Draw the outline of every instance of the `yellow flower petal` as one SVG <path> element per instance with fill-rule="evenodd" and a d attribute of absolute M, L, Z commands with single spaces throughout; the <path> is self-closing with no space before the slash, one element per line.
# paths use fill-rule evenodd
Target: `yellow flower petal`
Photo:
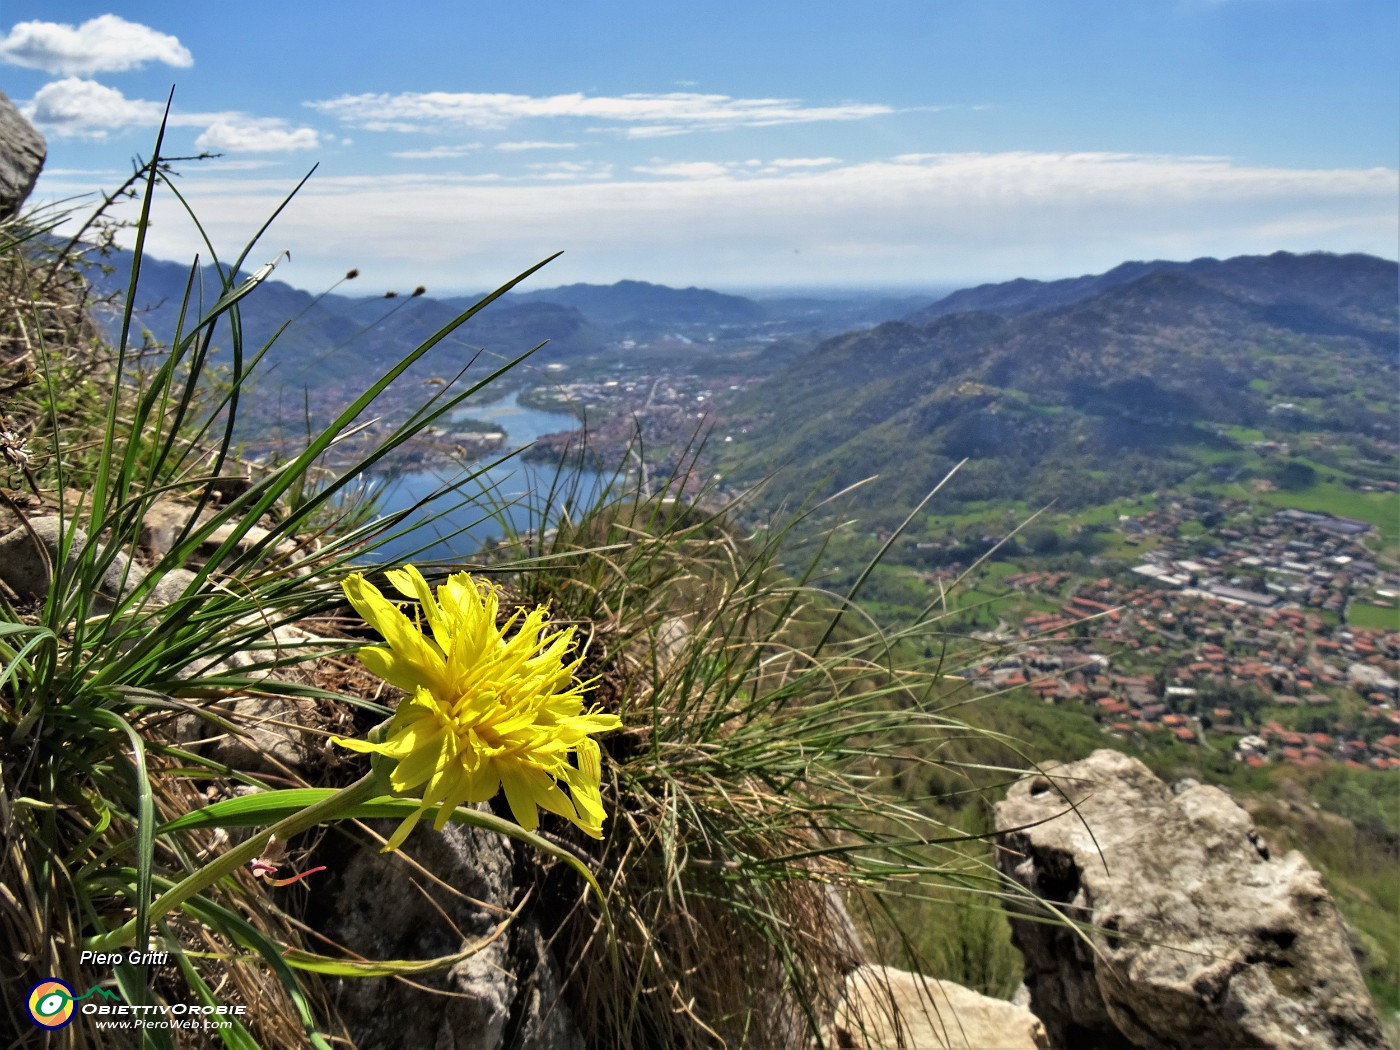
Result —
<path fill-rule="evenodd" d="M 428 807 L 424 806 L 420 808 L 403 821 L 395 830 L 381 852 L 391 852 L 399 848 L 424 814 Z"/>
<path fill-rule="evenodd" d="M 385 599 L 379 590 L 358 574 L 353 574 L 343 582 L 342 586 L 352 606 L 388 643 L 388 647 L 372 646 L 361 651 L 361 660 L 370 671 L 399 687 L 411 691 L 419 685 L 430 686 L 442 678 L 445 665 L 443 657 L 423 636 L 419 630 L 397 606 Z"/>
<path fill-rule="evenodd" d="M 528 830 L 538 827 L 540 807 L 566 818 L 592 837 L 601 837 L 606 812 L 601 799 L 601 749 L 590 735 L 620 728 L 621 720 L 596 708 L 584 710 L 584 693 L 595 684 L 574 677 L 581 660 L 566 661 L 575 646 L 573 626 L 549 633 L 549 613 L 544 607 L 514 614 L 503 626 L 498 625 L 499 597 L 494 585 L 459 572 L 433 590 L 416 567 L 410 565 L 385 574 L 395 591 L 416 602 L 417 618 L 431 637 L 358 573 L 342 583 L 351 604 L 387 643 L 363 648 L 359 655 L 367 669 L 411 693 L 389 724 L 382 744 L 333 738 L 340 746 L 397 760 L 389 779 L 395 793 L 421 799 L 423 806 L 397 828 L 387 848 L 397 848 L 427 810 L 437 807 L 435 826 L 440 830 L 457 806 L 488 800 L 503 788 L 514 818 Z"/>

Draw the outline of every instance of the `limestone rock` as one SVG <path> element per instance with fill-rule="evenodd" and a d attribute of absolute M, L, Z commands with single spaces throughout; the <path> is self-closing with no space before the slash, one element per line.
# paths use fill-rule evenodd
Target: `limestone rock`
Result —
<path fill-rule="evenodd" d="M 527 912 L 480 951 L 447 970 L 414 976 L 412 984 L 387 978 L 345 979 L 332 985 L 338 1013 L 359 1050 L 397 1050 L 404 1047 L 447 1050 L 583 1050 L 582 1040 L 559 996 L 560 980 L 541 933 Z M 506 840 L 490 833 L 452 824 L 439 834 L 425 823 L 408 838 L 402 850 L 450 888 L 446 893 L 399 856 L 361 850 L 330 870 L 339 872 L 338 883 L 324 886 L 316 899 L 328 902 L 325 915 L 316 918 L 323 932 L 364 957 L 374 959 L 428 959 L 459 953 L 467 943 L 485 939 L 521 897 L 512 877 L 512 849 Z M 387 835 L 395 823 L 383 822 L 382 833 Z"/>
<path fill-rule="evenodd" d="M 64 522 L 57 516 L 44 515 L 29 519 L 28 527 L 21 525 L 0 536 L 0 581 L 20 600 L 31 600 L 46 596 L 53 582 L 53 567 L 59 555 Z M 130 561 L 124 554 L 117 552 L 105 572 L 97 594 L 93 596 L 92 610 L 98 613 L 110 610 L 119 595 L 145 580 L 145 570 Z M 87 534 L 80 528 L 70 525 L 71 539 L 68 550 L 68 566 L 75 566 L 77 554 L 88 542 Z"/>
<path fill-rule="evenodd" d="M 692 643 L 692 631 L 686 620 L 680 617 L 668 617 L 658 625 L 652 650 L 655 654 L 658 668 L 661 672 L 668 672 L 673 669 Z"/>
<path fill-rule="evenodd" d="M 32 190 L 42 169 L 46 156 L 46 144 L 44 138 L 19 112 L 7 96 L 0 92 L 0 221 L 9 218 L 18 212 Z"/>
<path fill-rule="evenodd" d="M 184 531 L 205 524 L 216 514 L 218 508 L 205 506 L 192 526 L 191 521 L 196 509 L 193 505 L 173 500 L 161 500 L 152 504 L 143 517 L 138 544 L 152 561 L 166 555 Z M 253 525 L 242 532 L 235 544 L 237 555 L 246 556 L 257 550 L 259 563 L 292 564 L 302 549 L 296 542 L 286 538 L 271 544 L 271 531 L 260 525 Z M 192 565 L 203 565 L 215 551 L 236 533 L 235 523 L 228 522 L 212 530 L 187 562 Z"/>
<path fill-rule="evenodd" d="M 235 542 L 235 548 L 242 556 L 257 551 L 259 562 L 289 565 L 297 556 L 299 549 L 298 544 L 287 539 L 270 544 L 271 531 L 259 525 L 253 525 L 246 528 Z M 197 559 L 202 563 L 238 531 L 233 523 L 227 523 L 214 529 L 200 546 Z"/>
<path fill-rule="evenodd" d="M 206 757 L 245 773 L 281 775 L 304 774 L 307 767 L 328 746 L 323 732 L 328 726 L 325 707 L 312 697 L 241 694 L 202 702 L 203 709 L 236 729 L 230 731 L 218 722 L 193 714 L 180 715 L 175 722 L 175 739 L 184 746 L 199 749 Z M 257 680 L 273 675 L 267 664 L 278 655 L 320 646 L 315 637 L 296 625 L 285 624 L 269 628 L 264 625 L 260 647 L 233 651 L 223 656 L 190 663 L 181 672 L 181 678 L 214 677 L 230 674 Z M 194 574 L 185 569 L 168 570 L 153 593 L 158 600 L 163 585 L 178 586 L 182 579 L 194 580 Z M 277 678 L 304 677 L 308 673 L 305 665 L 297 670 L 279 669 Z M 257 620 L 244 620 L 248 626 L 259 627 Z"/>
<path fill-rule="evenodd" d="M 229 733 L 192 714 L 179 716 L 175 724 L 176 738 L 186 745 L 208 740 L 207 756 L 244 772 L 284 773 L 297 770 L 322 744 L 322 737 L 303 728 L 316 725 L 317 704 L 310 699 L 269 696 L 239 696 L 209 704 L 210 709 L 239 728 L 242 733 Z M 53 567 L 59 556 L 65 522 L 56 515 L 37 515 L 0 536 L 0 584 L 13 598 L 26 602 L 42 599 L 52 587 Z M 307 647 L 312 637 L 293 624 L 264 629 L 263 647 L 236 651 L 190 663 L 180 672 L 183 678 L 209 677 L 231 672 L 254 678 L 267 676 L 267 665 L 275 652 Z M 120 552 L 115 552 L 88 609 L 98 615 L 111 611 L 120 596 L 150 579 L 148 571 Z M 185 598 L 196 579 L 195 573 L 181 567 L 162 570 L 142 600 L 145 615 Z M 76 567 L 79 551 L 90 542 L 84 529 L 70 525 L 69 570 Z M 155 528 L 172 527 L 157 517 Z M 256 629 L 261 626 L 255 618 L 248 625 Z"/>
<path fill-rule="evenodd" d="M 57 560 L 64 531 L 63 519 L 56 515 L 40 515 L 28 518 L 28 527 L 20 523 L 0 537 L 0 582 L 18 599 L 26 601 L 40 599 L 47 595 L 53 580 L 53 567 Z M 113 554 L 91 606 L 93 612 L 100 614 L 111 610 L 119 596 L 129 592 L 147 579 L 148 571 L 121 551 Z M 195 579 L 194 572 L 177 568 L 164 571 L 154 583 L 144 604 L 151 608 L 167 605 L 183 596 Z M 68 550 L 69 573 L 76 568 L 79 551 L 88 544 L 88 534 L 80 526 L 69 526 L 71 540 Z"/>
<path fill-rule="evenodd" d="M 138 544 L 148 557 L 154 560 L 164 556 L 171 550 L 177 539 L 189 524 L 195 508 L 188 504 L 166 498 L 153 503 L 143 515 Z M 207 508 L 199 517 L 200 522 L 207 520 L 213 511 Z"/>
<path fill-rule="evenodd" d="M 1084 928 L 1078 933 L 1061 922 L 1038 922 L 1013 915 L 1013 938 L 1024 955 L 1033 1011 L 1045 1022 L 1053 1046 L 1119 1048 L 1264 1047 L 1297 1050 L 1385 1047 L 1386 1043 L 1340 919 L 1319 875 L 1297 851 L 1274 858 L 1244 811 L 1217 787 L 1184 785 L 1176 794 L 1140 762 L 1118 752 L 1103 749 L 1082 762 L 1060 766 L 1014 786 L 996 811 L 1000 868 Z"/>
<path fill-rule="evenodd" d="M 163 571 L 151 590 L 151 603 L 158 606 L 165 606 L 184 596 L 186 592 L 196 579 L 195 573 L 185 569 L 177 569 Z"/>
<path fill-rule="evenodd" d="M 848 975 L 845 1000 L 838 1006 L 833 1042 L 835 1046 L 876 1050 L 907 1048 L 921 1050 L 1044 1050 L 1050 1046 L 1043 1024 L 1024 1007 L 989 997 L 956 984 L 886 967 L 864 965 Z"/>
<path fill-rule="evenodd" d="M 315 725 L 317 709 L 314 701 L 304 698 L 265 696 L 241 696 L 230 700 L 206 705 L 211 712 L 224 718 L 238 729 L 237 733 L 225 732 L 205 719 L 192 715 L 181 716 L 177 721 L 176 739 L 187 746 L 196 746 L 203 740 L 213 739 L 202 751 L 209 758 L 244 773 L 263 774 L 284 774 L 299 772 L 311 756 L 318 739 L 301 727 Z M 239 670 L 238 663 L 231 663 L 230 669 Z"/>

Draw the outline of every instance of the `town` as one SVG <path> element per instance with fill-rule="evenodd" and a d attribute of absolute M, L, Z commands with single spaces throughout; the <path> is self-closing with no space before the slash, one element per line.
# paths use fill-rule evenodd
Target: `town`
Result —
<path fill-rule="evenodd" d="M 1065 572 L 1025 572 L 1005 577 L 1001 583 L 1041 606 L 988 637 L 1005 645 L 998 655 L 981 660 L 968 671 L 976 685 L 989 690 L 1027 689 L 1049 703 L 1087 705 L 1110 735 L 1146 742 L 1168 734 L 1184 744 L 1230 748 L 1238 760 L 1255 767 L 1278 761 L 1305 768 L 1333 760 L 1354 768 L 1400 769 L 1400 619 L 1393 614 L 1400 577 L 1377 566 L 1363 541 L 1374 529 L 1366 522 L 1286 508 L 1261 516 L 1240 501 L 1185 496 L 1158 510 L 1119 521 L 1129 543 L 1146 548 L 1140 563 L 1089 582 Z M 1347 623 L 1348 613 L 1356 602 L 1391 615 L 1389 627 Z M 1199 528 L 1202 518 L 1218 523 L 1212 530 Z"/>

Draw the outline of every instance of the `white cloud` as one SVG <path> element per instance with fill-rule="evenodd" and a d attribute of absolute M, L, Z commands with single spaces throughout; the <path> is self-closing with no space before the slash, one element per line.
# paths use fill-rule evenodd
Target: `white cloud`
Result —
<path fill-rule="evenodd" d="M 131 172 L 114 168 L 105 169 L 64 168 L 46 167 L 42 170 L 44 175 L 52 177 L 87 177 L 101 179 L 106 179 L 114 177 L 123 177 Z"/>
<path fill-rule="evenodd" d="M 482 144 L 475 142 L 461 145 L 442 145 L 429 148 L 391 152 L 391 156 L 396 158 L 411 159 L 430 159 L 459 158 L 482 148 Z"/>
<path fill-rule="evenodd" d="M 534 177 L 552 180 L 597 179 L 608 179 L 612 176 L 613 167 L 610 163 L 592 161 L 584 162 L 565 161 L 549 163 L 532 163 L 525 166 Z"/>
<path fill-rule="evenodd" d="M 796 169 L 826 167 L 841 163 L 840 158 L 828 157 L 814 158 L 785 158 L 775 159 L 769 162 L 770 166 L 781 169 Z"/>
<path fill-rule="evenodd" d="M 553 166 L 524 181 L 486 183 L 459 176 L 421 174 L 312 179 L 267 236 L 272 246 L 291 248 L 298 268 L 286 278 L 315 289 L 356 264 L 391 285 L 473 288 L 505 277 L 561 248 L 569 253 L 539 279 L 546 284 L 639 277 L 672 284 L 773 285 L 927 285 L 1022 277 L 1057 277 L 1105 270 L 1126 259 L 1198 257 L 1308 250 L 1363 251 L 1393 258 L 1399 231 L 1394 196 L 1397 172 L 1390 169 L 1296 169 L 1245 167 L 1220 159 L 1084 153 L 1023 153 L 935 155 L 722 178 L 630 177 L 607 180 Z M 219 244 L 239 244 L 288 189 L 284 180 L 202 179 L 196 168 L 184 180 L 192 204 Z M 170 206 L 159 211 L 151 235 L 157 256 L 187 258 L 199 245 Z M 39 185 L 47 193 L 75 188 L 65 179 Z"/>
<path fill-rule="evenodd" d="M 702 179 L 726 177 L 732 174 L 733 166 L 729 164 L 710 162 L 670 162 L 654 161 L 648 165 L 636 166 L 632 170 L 638 173 L 658 176 L 697 179 Z"/>
<path fill-rule="evenodd" d="M 235 172 L 264 170 L 270 168 L 278 167 L 281 162 L 272 160 L 239 159 L 235 160 L 224 157 L 217 158 L 207 158 L 201 163 L 210 165 L 208 170 L 216 172 Z"/>
<path fill-rule="evenodd" d="M 44 85 L 22 109 L 31 121 L 62 137 L 79 137 L 102 138 L 111 130 L 136 125 L 156 128 L 165 109 L 162 104 L 145 100 L 127 99 L 119 90 L 73 76 Z"/>
<path fill-rule="evenodd" d="M 494 148 L 499 151 L 508 152 L 515 152 L 541 150 L 572 149 L 577 147 L 577 143 L 571 142 L 559 142 L 528 140 L 526 141 L 515 141 L 498 143 Z"/>
<path fill-rule="evenodd" d="M 827 167 L 841 163 L 840 158 L 830 157 L 815 158 L 781 158 L 766 162 L 758 159 L 750 159 L 740 162 L 685 161 L 681 162 L 671 162 L 655 157 L 647 164 L 634 167 L 633 172 L 648 175 L 697 179 L 736 176 L 750 177 L 762 175 L 775 175 Z"/>
<path fill-rule="evenodd" d="M 100 139 L 115 131 L 135 127 L 155 132 L 165 112 L 165 104 L 153 101 L 127 98 L 120 90 L 74 76 L 43 85 L 31 100 L 19 108 L 30 120 L 56 136 Z M 308 127 L 294 128 L 281 119 L 254 117 L 239 113 L 170 113 L 167 120 L 168 127 L 198 127 L 204 129 L 194 143 L 197 149 L 221 152 L 282 152 L 317 148 L 321 145 L 317 131 Z"/>
<path fill-rule="evenodd" d="M 625 127 L 627 137 L 643 138 L 697 131 L 862 119 L 894 112 L 889 106 L 851 103 L 831 106 L 809 106 L 792 99 L 738 99 L 723 95 L 682 92 L 655 94 L 636 93 L 619 96 L 588 96 L 576 93 L 540 97 L 499 93 L 412 92 L 348 95 L 306 103 L 311 107 L 356 127 L 379 131 L 441 131 L 455 128 L 502 129 L 525 119 L 576 118 L 609 122 Z"/>
<path fill-rule="evenodd" d="M 317 132 L 308 127 L 290 128 L 285 121 L 273 118 L 234 117 L 213 121 L 195 141 L 196 149 L 218 152 L 285 152 L 319 148 L 320 144 Z"/>
<path fill-rule="evenodd" d="M 107 13 L 76 26 L 70 24 L 36 21 L 17 23 L 0 41 L 0 61 L 19 66 L 68 75 L 128 71 L 153 61 L 180 68 L 192 67 L 193 57 L 177 38 Z"/>

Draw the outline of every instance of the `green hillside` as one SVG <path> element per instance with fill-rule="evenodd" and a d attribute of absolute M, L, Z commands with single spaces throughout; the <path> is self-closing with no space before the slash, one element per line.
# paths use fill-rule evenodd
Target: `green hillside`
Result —
<path fill-rule="evenodd" d="M 1361 256 L 1283 255 L 1158 271 L 1052 308 L 1007 314 L 984 310 L 940 317 L 926 323 L 893 323 L 829 340 L 740 398 L 728 423 L 744 435 L 724 461 L 734 482 L 749 481 L 782 464 L 800 466 L 783 490 L 789 494 L 818 477 L 833 491 L 878 471 L 887 476 L 879 513 L 896 519 L 961 459 L 969 460 L 941 499 L 943 509 L 988 500 L 1084 507 L 1177 484 L 1250 445 L 1231 428 L 1247 427 L 1276 444 L 1315 445 L 1339 455 L 1394 463 L 1394 397 L 1396 382 L 1396 264 Z"/>

